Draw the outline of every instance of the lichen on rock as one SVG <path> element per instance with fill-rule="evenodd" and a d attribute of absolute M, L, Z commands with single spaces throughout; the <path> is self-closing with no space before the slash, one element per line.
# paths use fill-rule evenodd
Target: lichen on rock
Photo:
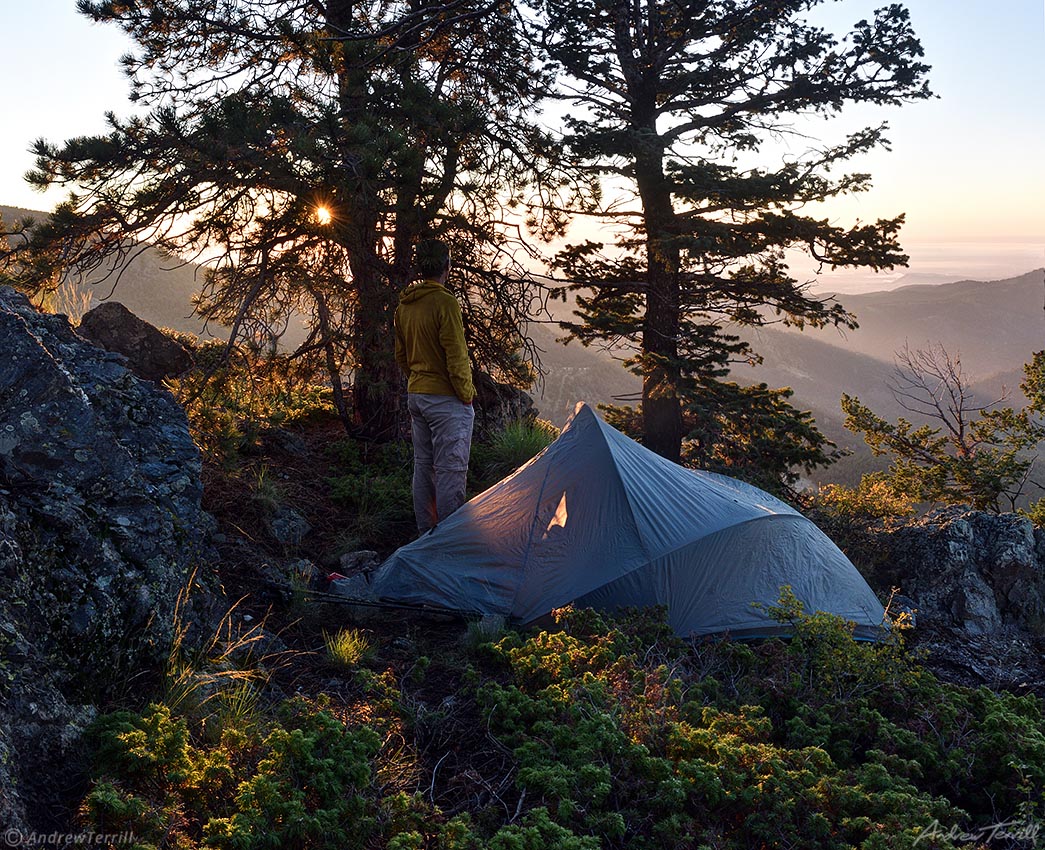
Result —
<path fill-rule="evenodd" d="M 941 509 L 904 525 L 873 533 L 861 549 L 866 550 L 864 559 L 856 552 L 857 561 L 868 560 L 866 552 L 874 552 L 872 581 L 880 586 L 891 584 L 913 599 L 917 605 L 919 623 L 959 629 L 970 635 L 989 634 L 1007 626 L 1022 628 L 1033 634 L 1045 635 L 1045 530 L 1035 529 L 1030 520 L 1016 514 L 991 514 L 957 506 Z"/>
<path fill-rule="evenodd" d="M 4 822 L 19 825 L 39 822 L 35 814 L 53 803 L 57 775 L 73 767 L 80 733 L 94 714 L 94 707 L 135 672 L 161 664 L 172 640 L 176 599 L 204 555 L 209 519 L 201 509 L 201 461 L 182 409 L 168 392 L 131 374 L 118 357 L 81 340 L 64 316 L 41 314 L 19 293 L 0 287 L 0 433 L 0 574 L 5 588 L 0 601 L 0 736 L 8 756 L 0 765 Z"/>

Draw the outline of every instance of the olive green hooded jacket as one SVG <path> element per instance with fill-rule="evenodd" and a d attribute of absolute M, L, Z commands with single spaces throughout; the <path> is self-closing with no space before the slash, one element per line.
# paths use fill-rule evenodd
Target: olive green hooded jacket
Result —
<path fill-rule="evenodd" d="M 460 307 L 456 299 L 443 285 L 433 280 L 424 280 L 407 287 L 400 296 L 400 303 L 395 313 L 395 355 L 397 363 L 408 379 L 408 392 L 454 396 L 468 404 L 475 396 Z"/>

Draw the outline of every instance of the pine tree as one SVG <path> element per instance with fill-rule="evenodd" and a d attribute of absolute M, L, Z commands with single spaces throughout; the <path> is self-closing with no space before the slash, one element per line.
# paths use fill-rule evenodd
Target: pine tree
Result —
<path fill-rule="evenodd" d="M 1036 458 L 1036 448 L 1045 437 L 1045 352 L 1037 352 L 1024 367 L 1025 379 L 1020 388 L 1030 403 L 1021 409 L 1004 406 L 1005 396 L 989 401 L 977 398 L 964 374 L 960 358 L 951 356 L 940 343 L 914 352 L 908 347 L 897 353 L 895 370 L 888 384 L 897 403 L 912 416 L 888 423 L 856 398 L 844 393 L 841 399 L 846 429 L 862 435 L 875 456 L 891 456 L 890 469 L 865 476 L 870 485 L 877 481 L 917 502 L 932 504 L 967 504 L 982 511 L 1013 511 L 1024 496 Z"/>
<path fill-rule="evenodd" d="M 558 270 L 589 294 L 578 297 L 580 321 L 566 327 L 584 342 L 626 340 L 638 352 L 631 365 L 643 376 L 641 436 L 647 446 L 674 461 L 681 457 L 683 440 L 695 428 L 708 434 L 716 397 L 730 395 L 721 384 L 731 362 L 755 357 L 747 343 L 723 329 L 725 325 L 758 325 L 774 319 L 798 325 L 855 324 L 839 304 L 810 294 L 790 273 L 783 252 L 798 248 L 825 265 L 889 268 L 907 261 L 896 240 L 903 216 L 843 228 L 802 211 L 809 204 L 869 188 L 868 174 L 831 174 L 855 156 L 887 144 L 884 123 L 781 163 L 751 164 L 768 158 L 766 144 L 787 133 L 795 118 L 817 113 L 828 118 L 852 103 L 897 105 L 929 96 L 921 48 L 902 6 L 891 4 L 840 40 L 808 22 L 805 14 L 821 0 L 544 0 L 543 48 L 565 76 L 560 95 L 572 104 L 565 144 L 576 168 L 602 181 L 604 191 L 589 198 L 586 212 L 623 232 L 611 251 L 596 241 L 572 246 L 558 256 Z M 777 392 L 777 410 L 801 430 L 802 416 Z"/>
<path fill-rule="evenodd" d="M 36 145 L 37 167 L 29 178 L 39 186 L 66 185 L 78 191 L 35 236 L 34 245 L 64 267 L 95 269 L 133 252 L 144 239 L 181 257 L 203 260 L 211 267 L 197 308 L 204 317 L 229 324 L 237 337 L 264 334 L 298 311 L 309 317 L 311 334 L 300 351 L 323 357 L 338 393 L 343 371 L 353 374 L 353 400 L 335 399 L 363 435 L 382 437 L 394 434 L 401 387 L 392 352 L 391 323 L 398 293 L 410 280 L 411 245 L 421 236 L 441 236 L 454 244 L 456 285 L 463 290 L 469 329 L 488 369 L 520 377 L 518 325 L 530 303 L 510 232 L 499 226 L 506 205 L 516 205 L 549 150 L 541 133 L 525 118 L 544 79 L 532 67 L 513 6 L 481 0 L 306 1 L 294 0 L 135 0 L 79 1 L 79 10 L 95 21 L 118 25 L 135 41 L 135 51 L 122 60 L 142 114 L 124 121 L 110 114 L 107 135 Z"/>

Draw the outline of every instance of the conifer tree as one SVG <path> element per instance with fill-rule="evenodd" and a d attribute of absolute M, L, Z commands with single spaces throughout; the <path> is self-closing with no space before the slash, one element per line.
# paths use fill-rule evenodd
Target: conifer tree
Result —
<path fill-rule="evenodd" d="M 796 118 L 810 115 L 833 116 L 852 103 L 896 105 L 930 96 L 921 49 L 904 7 L 891 3 L 840 40 L 808 21 L 808 13 L 821 0 L 543 0 L 543 48 L 561 72 L 560 96 L 572 104 L 565 143 L 573 165 L 602 182 L 603 193 L 589 198 L 586 211 L 622 233 L 612 248 L 591 241 L 569 247 L 558 257 L 558 270 L 587 293 L 577 298 L 581 320 L 567 327 L 583 341 L 626 340 L 638 351 L 631 366 L 643 376 L 641 437 L 648 447 L 677 462 L 689 433 L 713 433 L 717 397 L 737 402 L 744 392 L 722 380 L 731 362 L 755 357 L 748 344 L 725 327 L 781 320 L 797 325 L 854 324 L 839 304 L 811 294 L 789 271 L 784 251 L 798 248 L 825 266 L 889 268 L 907 261 L 896 240 L 904 216 L 841 227 L 804 209 L 819 201 L 869 188 L 869 175 L 837 173 L 850 158 L 887 144 L 886 125 L 873 126 L 776 163 L 766 149 L 769 143 L 787 135 Z M 781 425 L 798 435 L 809 423 L 778 392 L 773 407 Z"/>
<path fill-rule="evenodd" d="M 891 456 L 890 469 L 865 476 L 869 483 L 879 482 L 917 502 L 929 504 L 966 504 L 984 511 L 1014 511 L 1031 483 L 1040 491 L 1041 485 L 1030 480 L 1038 446 L 1045 437 L 1045 352 L 1037 352 L 1024 367 L 1025 378 L 1020 388 L 1030 403 L 1020 409 L 1002 405 L 1006 395 L 989 401 L 978 398 L 971 388 L 960 361 L 939 343 L 914 351 L 907 347 L 896 354 L 896 365 L 889 385 L 896 402 L 913 417 L 890 423 L 873 412 L 856 397 L 843 393 L 840 406 L 846 415 L 845 427 L 862 436 L 875 456 Z"/>
<path fill-rule="evenodd" d="M 37 167 L 29 179 L 41 187 L 66 184 L 77 192 L 35 236 L 34 247 L 65 267 L 99 268 L 134 251 L 143 239 L 184 257 L 206 261 L 210 268 L 198 307 L 203 316 L 231 325 L 235 336 L 278 327 L 297 311 L 309 317 L 310 335 L 300 351 L 323 357 L 339 392 L 343 370 L 353 374 L 353 399 L 335 399 L 364 435 L 380 437 L 394 434 L 401 386 L 392 354 L 391 320 L 399 291 L 410 281 L 411 246 L 421 235 L 446 237 L 455 247 L 455 283 L 463 290 L 468 331 L 489 370 L 518 377 L 526 371 L 516 357 L 519 323 L 529 304 L 510 231 L 499 227 L 505 205 L 517 204 L 548 147 L 526 115 L 543 81 L 519 35 L 517 15 L 512 5 L 484 0 L 326 0 L 134 0 L 79 0 L 79 11 L 96 21 L 119 26 L 135 41 L 134 51 L 122 60 L 142 113 L 125 121 L 109 114 L 107 135 L 36 145 Z"/>

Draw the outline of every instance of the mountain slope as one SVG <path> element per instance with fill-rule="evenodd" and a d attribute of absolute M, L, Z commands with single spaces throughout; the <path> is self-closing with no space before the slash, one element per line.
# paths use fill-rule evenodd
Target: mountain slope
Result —
<path fill-rule="evenodd" d="M 134 313 L 152 324 L 198 335 L 223 336 L 227 330 L 216 326 L 205 328 L 201 319 L 193 314 L 192 299 L 203 284 L 203 267 L 168 256 L 154 247 L 142 246 L 132 252 L 131 258 L 118 273 L 110 269 L 95 271 L 82 281 L 72 276 L 65 282 L 59 296 L 60 309 L 72 314 L 74 308 L 79 307 L 79 312 L 106 301 L 116 301 L 123 304 Z M 0 213 L 8 229 L 17 221 L 29 218 L 41 221 L 47 218 L 48 213 L 4 206 L 0 206 Z"/>
<path fill-rule="evenodd" d="M 895 352 L 909 344 L 912 349 L 924 348 L 929 343 L 941 342 L 953 356 L 960 355 L 967 374 L 975 380 L 1009 369 L 1028 360 L 1032 352 L 1045 348 L 1045 313 L 1043 309 L 1045 270 L 1039 269 L 1012 279 L 987 282 L 967 280 L 949 284 L 908 286 L 885 292 L 841 296 L 839 300 L 849 310 L 855 313 L 860 327 L 842 337 L 837 329 L 807 330 L 802 334 L 849 350 L 891 362 Z"/>
<path fill-rule="evenodd" d="M 594 406 L 601 404 L 634 404 L 641 393 L 641 379 L 628 371 L 608 353 L 596 348 L 583 346 L 576 340 L 564 346 L 555 339 L 563 334 L 555 325 L 530 324 L 529 334 L 539 348 L 541 363 L 546 373 L 538 387 L 531 391 L 535 398 L 540 416 L 561 427 L 572 413 L 577 402 L 583 400 Z"/>

